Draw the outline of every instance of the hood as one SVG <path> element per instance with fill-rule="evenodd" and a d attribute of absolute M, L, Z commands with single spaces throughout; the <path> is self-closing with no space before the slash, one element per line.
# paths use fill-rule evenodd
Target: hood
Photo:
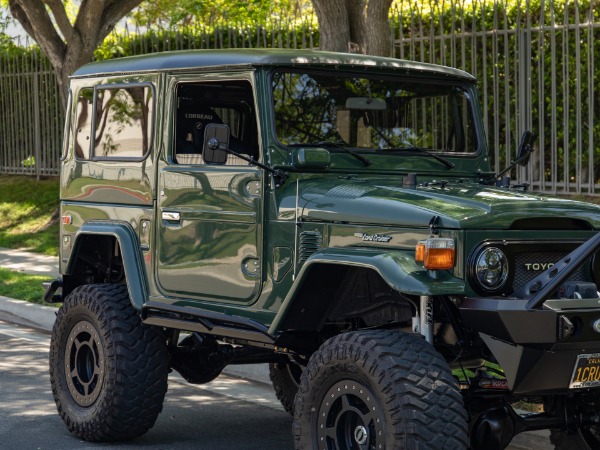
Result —
<path fill-rule="evenodd" d="M 298 212 L 302 220 L 311 221 L 383 225 L 421 228 L 427 227 L 433 216 L 440 216 L 439 226 L 448 229 L 507 229 L 513 227 L 516 221 L 527 220 L 536 222 L 536 228 L 557 227 L 548 223 L 559 218 L 566 218 L 580 227 L 600 229 L 600 206 L 591 204 L 505 188 L 496 188 L 469 182 L 448 182 L 443 184 L 405 188 L 390 184 L 390 179 L 339 179 L 301 180 L 298 185 L 291 183 L 287 185 L 282 203 L 282 213 L 289 217 L 296 208 L 296 188 L 299 194 L 298 203 Z"/>

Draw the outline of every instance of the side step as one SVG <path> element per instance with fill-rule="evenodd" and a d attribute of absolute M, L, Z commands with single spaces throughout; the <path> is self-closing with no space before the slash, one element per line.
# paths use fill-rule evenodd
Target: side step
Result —
<path fill-rule="evenodd" d="M 168 328 L 198 332 L 219 337 L 242 340 L 254 345 L 262 347 L 275 347 L 275 337 L 268 333 L 268 327 L 260 323 L 250 319 L 231 316 L 215 312 L 154 302 L 148 302 L 142 306 L 141 316 L 144 323 Z"/>

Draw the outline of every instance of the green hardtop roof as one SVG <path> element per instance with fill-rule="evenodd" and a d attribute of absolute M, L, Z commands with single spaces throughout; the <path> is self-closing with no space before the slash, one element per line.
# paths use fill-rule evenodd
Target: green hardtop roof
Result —
<path fill-rule="evenodd" d="M 371 67 L 417 71 L 466 79 L 475 80 L 471 75 L 464 71 L 448 67 L 396 59 L 358 54 L 340 53 L 309 50 L 255 49 L 228 49 L 226 50 L 194 50 L 166 52 L 114 59 L 91 63 L 83 66 L 74 72 L 73 77 L 80 77 L 129 73 L 184 70 L 223 67 L 291 66 L 315 65 L 322 66 Z"/>

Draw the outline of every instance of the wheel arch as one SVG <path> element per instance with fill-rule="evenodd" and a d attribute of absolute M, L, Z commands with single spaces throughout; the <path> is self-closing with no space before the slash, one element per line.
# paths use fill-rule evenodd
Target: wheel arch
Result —
<path fill-rule="evenodd" d="M 415 262 L 413 253 L 406 251 L 385 251 L 354 249 L 326 249 L 310 257 L 302 267 L 269 329 L 269 333 L 273 334 L 296 328 L 300 326 L 316 329 L 328 308 L 332 306 L 331 301 L 348 271 L 359 268 L 375 273 L 392 289 L 402 294 L 413 296 L 454 295 L 464 293 L 464 281 L 453 276 L 448 271 L 440 271 L 435 279 L 431 278 L 424 269 Z"/>
<path fill-rule="evenodd" d="M 77 275 L 80 268 L 80 263 L 85 256 L 90 244 L 105 245 L 108 240 L 118 246 L 119 254 L 123 266 L 124 278 L 132 305 L 139 310 L 148 299 L 148 282 L 138 238 L 131 225 L 125 222 L 103 221 L 90 221 L 83 224 L 74 238 L 73 249 L 70 254 L 63 277 L 65 281 L 63 288 L 63 297 L 79 285 L 84 284 Z"/>

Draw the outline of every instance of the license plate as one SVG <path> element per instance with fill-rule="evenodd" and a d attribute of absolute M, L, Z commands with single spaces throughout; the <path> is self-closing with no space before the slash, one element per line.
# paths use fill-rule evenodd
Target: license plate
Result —
<path fill-rule="evenodd" d="M 578 388 L 587 388 L 600 386 L 600 353 L 596 353 L 592 354 L 584 354 L 578 355 L 570 382 L 569 388 L 573 389 Z"/>

